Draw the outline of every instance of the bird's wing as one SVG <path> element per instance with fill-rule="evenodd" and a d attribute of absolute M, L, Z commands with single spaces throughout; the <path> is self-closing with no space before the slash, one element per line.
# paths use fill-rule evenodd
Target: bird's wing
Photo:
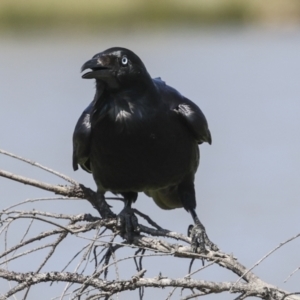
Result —
<path fill-rule="evenodd" d="M 87 172 L 91 173 L 90 162 L 89 154 L 90 154 L 91 130 L 91 125 L 90 118 L 92 110 L 94 105 L 94 100 L 84 111 L 81 115 L 77 122 L 73 135 L 73 167 L 74 171 L 78 169 L 78 164 Z"/>
<path fill-rule="evenodd" d="M 199 144 L 207 141 L 211 145 L 212 140 L 207 121 L 203 113 L 199 107 L 194 103 L 190 100 L 181 95 L 178 91 L 169 86 L 163 81 L 159 77 L 152 80 L 160 93 L 163 101 L 168 105 L 169 109 L 177 113 L 178 117 L 183 121 L 192 133 L 195 138 Z"/>
<path fill-rule="evenodd" d="M 211 134 L 209 130 L 207 121 L 203 113 L 199 107 L 194 103 L 190 100 L 182 96 L 182 100 L 173 110 L 181 117 L 193 134 L 199 144 L 204 142 L 208 142 L 210 145 L 212 142 Z"/>

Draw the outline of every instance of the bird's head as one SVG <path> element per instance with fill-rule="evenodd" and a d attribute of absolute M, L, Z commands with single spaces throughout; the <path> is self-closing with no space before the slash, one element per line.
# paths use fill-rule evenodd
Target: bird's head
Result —
<path fill-rule="evenodd" d="M 104 83 L 107 88 L 111 89 L 128 88 L 132 86 L 137 86 L 137 82 L 138 83 L 142 84 L 143 80 L 146 83 L 150 79 L 151 79 L 142 61 L 136 54 L 131 51 L 127 49 L 118 47 L 114 47 L 106 50 L 93 56 L 93 58 L 89 60 L 82 66 L 81 70 L 82 72 L 88 69 L 92 70 L 82 75 L 82 78 L 89 79 L 95 79 Z"/>

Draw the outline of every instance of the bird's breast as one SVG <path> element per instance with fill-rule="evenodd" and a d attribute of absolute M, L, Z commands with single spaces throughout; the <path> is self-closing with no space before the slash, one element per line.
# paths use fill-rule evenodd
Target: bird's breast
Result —
<path fill-rule="evenodd" d="M 198 148 L 197 144 L 185 127 L 174 118 L 166 114 L 161 114 L 146 116 L 139 112 L 120 110 L 113 115 L 108 115 L 95 125 L 92 131 L 91 156 L 91 164 L 94 177 L 97 184 L 105 190 L 109 190 L 119 192 L 130 190 L 131 191 L 143 191 L 149 189 L 155 189 L 179 182 L 187 173 L 196 171 L 198 163 Z"/>

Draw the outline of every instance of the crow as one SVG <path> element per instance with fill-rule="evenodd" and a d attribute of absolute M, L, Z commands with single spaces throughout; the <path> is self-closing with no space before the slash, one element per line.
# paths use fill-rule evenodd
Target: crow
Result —
<path fill-rule="evenodd" d="M 166 210 L 184 207 L 191 215 L 194 221 L 194 226 L 190 225 L 189 230 L 192 242 L 192 251 L 197 252 L 205 252 L 207 247 L 212 250 L 218 250 L 217 246 L 210 241 L 202 224 L 196 214 L 196 200 L 194 184 L 194 179 L 199 163 L 199 149 L 198 145 L 204 142 L 211 144 L 212 141 L 206 118 L 198 106 L 171 87 L 159 78 L 152 79 L 146 69 L 141 59 L 130 50 L 119 47 L 113 47 L 95 55 L 82 66 L 81 71 L 90 70 L 83 74 L 82 78 L 96 80 L 96 93 L 94 99 L 81 115 L 76 125 L 73 136 L 73 169 L 77 170 L 79 164 L 83 170 L 92 173 L 97 186 L 97 194 L 101 203 L 105 202 L 104 194 L 108 191 L 123 196 L 125 205 L 123 209 L 118 216 L 118 225 L 127 235 L 127 241 L 132 242 L 134 234 L 139 232 L 139 227 L 136 216 L 132 213 L 131 204 L 136 201 L 139 192 L 143 192 L 148 196 L 161 208 Z"/>

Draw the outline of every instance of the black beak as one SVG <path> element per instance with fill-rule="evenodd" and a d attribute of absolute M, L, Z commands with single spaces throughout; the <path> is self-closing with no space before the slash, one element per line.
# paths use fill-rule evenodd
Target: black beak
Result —
<path fill-rule="evenodd" d="M 103 80 L 107 79 L 112 76 L 111 75 L 111 69 L 108 64 L 109 62 L 106 58 L 98 55 L 97 56 L 88 61 L 82 66 L 81 71 L 82 72 L 86 70 L 87 69 L 91 69 L 91 72 L 88 72 L 82 75 L 82 78 L 87 79 L 98 79 Z"/>

